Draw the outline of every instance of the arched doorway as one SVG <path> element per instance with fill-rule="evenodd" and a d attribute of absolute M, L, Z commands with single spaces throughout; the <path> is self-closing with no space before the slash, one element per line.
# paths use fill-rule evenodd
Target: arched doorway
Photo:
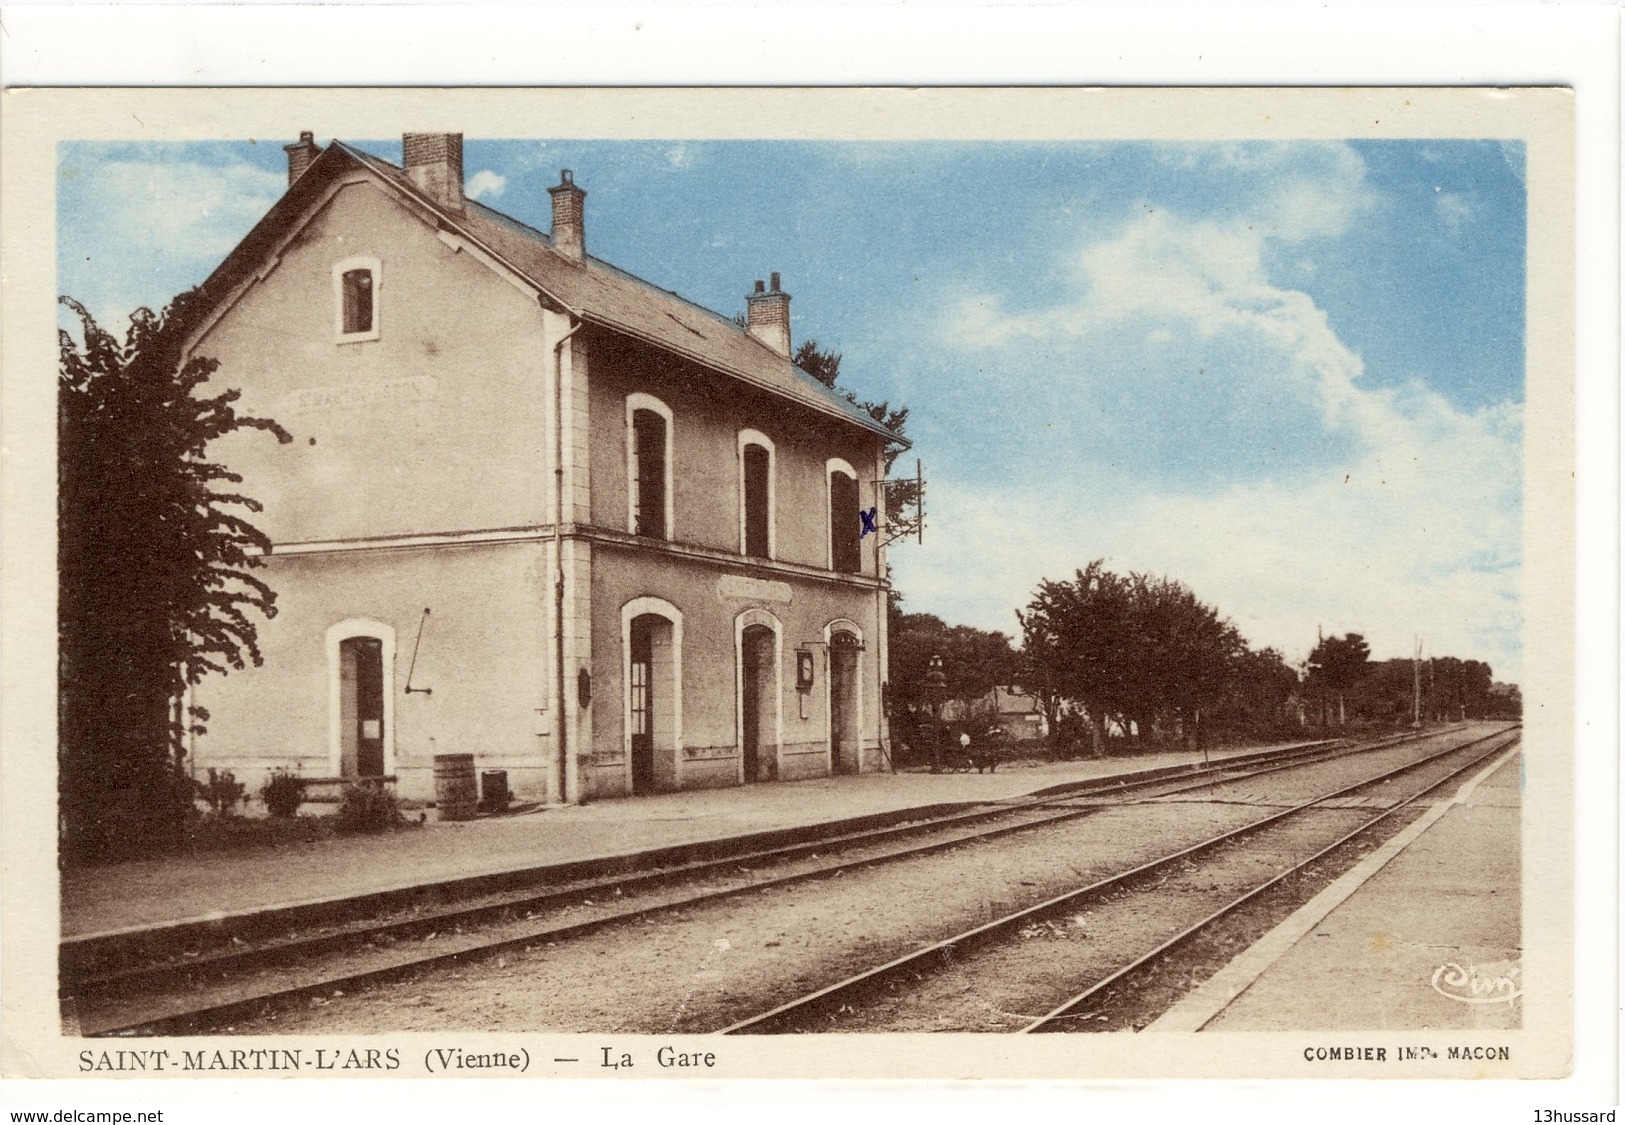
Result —
<path fill-rule="evenodd" d="M 638 599 L 623 608 L 625 633 L 625 720 L 629 788 L 635 794 L 674 790 L 678 785 L 677 770 L 681 725 L 680 658 L 681 620 L 675 609 L 656 599 Z"/>
<path fill-rule="evenodd" d="M 743 761 L 743 780 L 747 783 L 773 779 L 776 774 L 776 694 L 777 689 L 776 640 L 773 628 L 755 623 L 743 629 L 740 643 L 741 737 Z"/>
<path fill-rule="evenodd" d="M 345 777 L 379 777 L 385 773 L 384 737 L 385 709 L 383 683 L 383 655 L 381 639 L 369 636 L 354 636 L 341 641 L 339 647 L 341 770 Z"/>
<path fill-rule="evenodd" d="M 850 632 L 831 632 L 829 645 L 831 769 L 838 774 L 854 774 L 859 772 L 861 763 L 861 741 L 859 713 L 859 660 L 862 644 L 858 637 Z"/>
<path fill-rule="evenodd" d="M 349 778 L 387 776 L 395 767 L 393 670 L 396 650 L 394 629 L 385 622 L 363 618 L 347 618 L 327 627 L 324 642 L 327 661 L 328 720 L 328 775 Z"/>

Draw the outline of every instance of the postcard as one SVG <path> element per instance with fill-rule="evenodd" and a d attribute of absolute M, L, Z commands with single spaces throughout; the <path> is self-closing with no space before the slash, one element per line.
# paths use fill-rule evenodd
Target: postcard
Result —
<path fill-rule="evenodd" d="M 1574 96 L 1569 89 L 13 89 L 6 93 L 6 445 L 32 454 L 12 467 L 6 521 L 42 529 L 13 555 L 7 629 L 39 691 L 7 694 L 4 1065 L 7 1077 L 170 1079 L 1485 1079 L 1563 1077 L 1574 1052 Z"/>

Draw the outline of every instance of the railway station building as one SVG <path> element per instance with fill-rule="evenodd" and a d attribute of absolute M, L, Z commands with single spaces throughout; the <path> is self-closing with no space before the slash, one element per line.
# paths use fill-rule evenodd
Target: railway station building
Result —
<path fill-rule="evenodd" d="M 753 284 L 743 326 L 588 255 L 584 191 L 566 170 L 550 188 L 552 229 L 544 234 L 465 196 L 460 134 L 406 134 L 402 168 L 339 141 L 320 149 L 307 132 L 289 151 L 288 190 L 206 281 L 187 350 L 220 363 L 210 387 L 240 390 L 239 411 L 273 418 L 294 436 L 291 446 L 235 435 L 210 448 L 265 508 L 255 521 L 274 543 L 262 576 L 277 593 L 277 616 L 258 627 L 264 665 L 205 679 L 194 698 L 210 714 L 191 751 L 192 768 L 229 768 L 253 790 L 266 773 L 283 768 L 314 779 L 393 777 L 403 797 L 430 797 L 436 754 L 474 753 L 476 769 L 505 770 L 517 798 L 556 802 L 877 770 L 882 764 L 887 589 L 884 548 L 859 517 L 883 527 L 886 429 L 791 363 L 790 299 L 776 276 Z"/>

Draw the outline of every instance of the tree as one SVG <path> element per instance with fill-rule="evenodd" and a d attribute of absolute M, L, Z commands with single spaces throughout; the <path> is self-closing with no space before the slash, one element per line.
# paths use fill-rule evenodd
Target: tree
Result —
<path fill-rule="evenodd" d="M 995 685 L 1009 686 L 1020 681 L 1020 662 L 1009 637 L 1000 632 L 987 631 L 968 626 L 951 626 L 935 615 L 903 613 L 901 595 L 894 595 L 889 604 L 888 637 L 888 700 L 895 720 L 904 715 L 925 713 L 933 701 L 925 686 L 931 656 L 942 656 L 947 699 L 970 700 L 988 694 Z"/>
<path fill-rule="evenodd" d="M 1347 693 L 1348 706 L 1362 718 L 1383 721 L 1408 722 L 1415 711 L 1418 671 L 1420 682 L 1420 714 L 1426 722 L 1450 722 L 1485 717 L 1492 707 L 1492 671 L 1489 665 L 1473 660 L 1463 660 L 1450 655 L 1425 659 L 1418 669 L 1409 657 L 1368 663 L 1357 683 Z"/>
<path fill-rule="evenodd" d="M 1065 702 L 1079 704 L 1087 711 L 1095 753 L 1104 754 L 1107 721 L 1145 738 L 1160 730 L 1195 738 L 1203 711 L 1219 705 L 1226 697 L 1246 646 L 1236 628 L 1176 580 L 1143 574 L 1116 575 L 1097 559 L 1068 582 L 1042 581 L 1025 611 L 1017 612 L 1023 629 L 1023 654 L 1027 667 L 1026 688 L 1039 699 L 1054 722 Z"/>
<path fill-rule="evenodd" d="M 1234 660 L 1226 696 L 1215 713 L 1215 721 L 1226 725 L 1251 728 L 1255 731 L 1268 729 L 1287 717 L 1286 712 L 1299 686 L 1299 675 L 1273 646 L 1260 650 L 1246 649 Z"/>
<path fill-rule="evenodd" d="M 1188 587 L 1173 579 L 1136 573 L 1130 576 L 1130 625 L 1133 642 L 1126 654 L 1134 726 L 1143 736 L 1162 724 L 1177 728 L 1186 738 L 1194 738 L 1203 710 L 1211 708 L 1224 697 L 1238 661 L 1247 648 L 1238 631 L 1213 608 L 1200 601 Z"/>
<path fill-rule="evenodd" d="M 1326 725 L 1326 717 L 1330 698 L 1335 696 L 1338 702 L 1338 720 L 1340 724 L 1346 721 L 1346 696 L 1366 675 L 1370 651 L 1362 635 L 1350 633 L 1342 637 L 1326 637 L 1319 640 L 1308 661 L 1309 679 L 1311 686 L 1317 689 L 1322 703 L 1322 726 Z"/>
<path fill-rule="evenodd" d="M 1098 756 L 1105 754 L 1105 723 L 1107 716 L 1127 714 L 1131 700 L 1130 673 L 1126 660 L 1132 644 L 1131 589 L 1128 581 L 1104 568 L 1103 560 L 1094 560 L 1071 581 L 1042 580 L 1026 610 L 1017 613 L 1023 632 L 1023 652 L 1036 672 L 1027 689 L 1081 705 L 1088 713 L 1094 752 Z"/>
<path fill-rule="evenodd" d="M 873 419 L 899 438 L 904 438 L 909 411 L 907 407 L 893 407 L 887 402 L 873 402 L 860 399 L 851 391 L 838 385 L 842 357 L 840 353 L 820 348 L 816 340 L 807 339 L 800 344 L 792 361 L 825 386 L 840 393 L 847 401 L 868 413 Z M 920 527 L 920 489 L 917 480 L 905 478 L 885 481 L 886 521 L 892 539 L 914 534 Z M 903 445 L 888 443 L 885 452 L 885 470 L 889 473 Z"/>
<path fill-rule="evenodd" d="M 242 478 L 205 458 L 209 442 L 241 429 L 258 429 L 288 443 L 292 437 L 270 419 L 238 415 L 234 389 L 208 397 L 199 391 L 217 367 L 213 360 L 182 356 L 183 327 L 198 298 L 195 290 L 176 299 L 162 314 L 137 309 L 122 344 L 72 298 L 59 299 L 78 321 L 79 336 L 59 330 L 58 500 L 59 504 L 59 789 L 63 858 L 76 861 L 104 858 L 173 840 L 191 808 L 191 789 L 180 769 L 185 734 L 206 715 L 182 713 L 185 689 L 206 674 L 261 663 L 253 615 L 273 616 L 275 593 L 252 573 L 271 543 L 238 512 L 257 513 L 260 504 L 228 487 Z"/>

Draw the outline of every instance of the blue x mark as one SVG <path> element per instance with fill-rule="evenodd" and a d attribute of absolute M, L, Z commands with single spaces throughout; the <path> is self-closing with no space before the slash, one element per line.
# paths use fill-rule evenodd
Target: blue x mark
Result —
<path fill-rule="evenodd" d="M 875 522 L 877 507 L 872 507 L 866 511 L 860 510 L 862 525 L 860 532 L 860 539 L 871 533 L 877 533 Z"/>

